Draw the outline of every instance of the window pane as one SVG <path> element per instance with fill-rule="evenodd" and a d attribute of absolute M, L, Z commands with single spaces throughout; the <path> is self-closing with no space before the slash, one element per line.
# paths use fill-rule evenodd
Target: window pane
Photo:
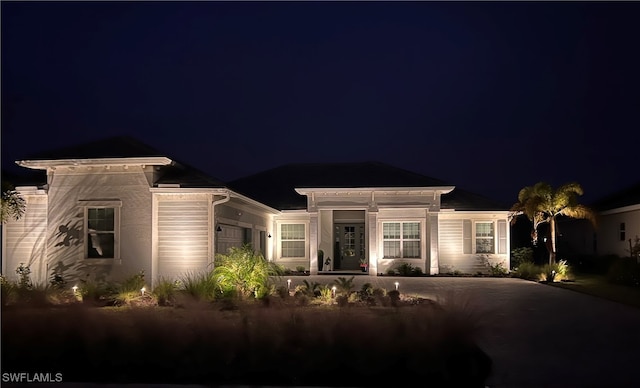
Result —
<path fill-rule="evenodd" d="M 281 230 L 282 240 L 300 240 L 298 239 L 305 240 L 305 224 L 281 224 Z"/>
<path fill-rule="evenodd" d="M 493 238 L 477 238 L 476 241 L 476 252 L 479 253 L 493 253 Z"/>
<path fill-rule="evenodd" d="M 305 257 L 305 241 L 282 241 L 282 257 Z"/>
<path fill-rule="evenodd" d="M 400 237 L 400 223 L 384 223 L 383 226 L 383 239 L 399 239 Z"/>
<path fill-rule="evenodd" d="M 493 223 L 476 223 L 476 237 L 493 237 Z"/>
<path fill-rule="evenodd" d="M 114 235 L 111 233 L 97 233 L 93 232 L 88 234 L 87 243 L 88 241 L 88 258 L 114 258 L 115 246 Z"/>
<path fill-rule="evenodd" d="M 92 230 L 99 231 L 114 231 L 114 208 L 95 208 L 93 209 L 88 209 L 88 228 Z"/>
<path fill-rule="evenodd" d="M 398 241 L 384 241 L 384 257 L 387 258 L 395 258 L 400 257 L 400 242 Z"/>
<path fill-rule="evenodd" d="M 418 239 L 420 238 L 419 223 L 404 223 L 403 226 L 403 238 L 408 239 Z"/>
<path fill-rule="evenodd" d="M 418 241 L 407 241 L 403 242 L 403 257 L 406 258 L 419 258 L 420 256 L 420 242 Z"/>

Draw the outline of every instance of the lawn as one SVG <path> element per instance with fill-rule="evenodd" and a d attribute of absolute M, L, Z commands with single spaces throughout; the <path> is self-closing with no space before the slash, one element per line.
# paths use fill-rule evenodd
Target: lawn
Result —
<path fill-rule="evenodd" d="M 640 308 L 640 288 L 633 287 L 608 283 L 605 276 L 601 275 L 579 273 L 572 276 L 575 281 L 567 282 L 562 282 L 548 283 L 554 286 L 571 290 L 603 298 L 609 300 L 625 304 L 633 307 Z"/>

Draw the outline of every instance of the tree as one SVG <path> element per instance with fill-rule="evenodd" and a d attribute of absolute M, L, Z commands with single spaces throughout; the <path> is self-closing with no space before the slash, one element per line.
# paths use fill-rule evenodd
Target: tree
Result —
<path fill-rule="evenodd" d="M 533 223 L 532 234 L 533 242 L 537 241 L 538 229 L 541 224 L 549 223 L 551 246 L 549 254 L 549 263 L 554 264 L 556 260 L 556 224 L 558 216 L 564 216 L 579 219 L 588 219 L 595 227 L 596 223 L 596 219 L 595 212 L 589 208 L 578 203 L 578 196 L 583 195 L 583 188 L 577 183 L 569 183 L 561 186 L 555 190 L 551 185 L 545 182 L 538 182 L 533 186 L 529 186 L 520 190 L 518 197 L 518 202 L 514 204 L 510 210 L 510 215 L 512 226 L 517 220 L 519 215 L 524 215 Z"/>
<path fill-rule="evenodd" d="M 26 209 L 26 202 L 22 196 L 16 191 L 12 185 L 5 181 L 2 181 L 2 191 L 0 203 L 0 220 L 3 224 L 11 219 L 18 220 L 23 216 Z"/>

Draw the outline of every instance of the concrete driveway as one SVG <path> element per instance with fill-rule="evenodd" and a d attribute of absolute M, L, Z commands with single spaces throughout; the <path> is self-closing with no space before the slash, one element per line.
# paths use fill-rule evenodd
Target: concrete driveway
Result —
<path fill-rule="evenodd" d="M 438 299 L 470 310 L 477 317 L 482 329 L 477 343 L 493 358 L 493 372 L 487 384 L 490 388 L 511 387 L 640 387 L 640 310 L 617 303 L 571 291 L 519 279 L 503 278 L 390 277 L 356 276 L 354 282 L 357 291 L 366 281 L 374 286 L 393 290 L 397 281 L 401 293 Z M 284 277 L 282 281 L 286 285 L 286 279 L 292 279 L 292 287 L 306 279 L 328 285 L 339 276 L 351 277 L 349 275 L 321 275 L 305 277 Z"/>

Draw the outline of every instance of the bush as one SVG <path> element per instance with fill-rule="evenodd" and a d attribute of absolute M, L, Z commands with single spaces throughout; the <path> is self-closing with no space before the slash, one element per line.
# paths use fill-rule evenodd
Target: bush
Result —
<path fill-rule="evenodd" d="M 547 264 L 543 266 L 540 272 L 539 277 L 541 281 L 553 282 L 567 280 L 569 279 L 570 268 L 567 264 L 566 260 L 561 260 L 553 264 Z"/>
<path fill-rule="evenodd" d="M 231 247 L 227 255 L 216 255 L 216 265 L 213 271 L 214 278 L 220 289 L 224 292 L 235 291 L 236 295 L 241 298 L 256 298 L 267 293 L 271 288 L 272 283 L 271 276 L 279 277 L 278 268 L 272 265 L 265 259 L 261 253 L 254 251 L 250 244 L 242 247 Z"/>
<path fill-rule="evenodd" d="M 512 250 L 511 255 L 511 268 L 513 269 L 519 267 L 523 263 L 534 263 L 533 250 L 531 247 L 521 247 Z"/>
<path fill-rule="evenodd" d="M 542 270 L 541 268 L 530 262 L 523 262 L 515 269 L 514 274 L 516 277 L 528 280 L 537 280 Z"/>
<path fill-rule="evenodd" d="M 216 294 L 218 291 L 218 287 L 213 276 L 209 273 L 203 272 L 190 272 L 180 277 L 177 287 L 181 293 L 189 296 L 196 301 L 212 301 L 216 298 Z"/>
<path fill-rule="evenodd" d="M 503 262 L 499 262 L 495 264 L 488 264 L 489 272 L 490 275 L 496 277 L 503 277 L 508 275 L 509 271 L 505 268 Z"/>
<path fill-rule="evenodd" d="M 155 295 L 160 306 L 170 306 L 175 304 L 176 293 L 178 288 L 179 282 L 164 278 L 160 278 L 157 283 L 153 290 L 153 294 Z"/>

